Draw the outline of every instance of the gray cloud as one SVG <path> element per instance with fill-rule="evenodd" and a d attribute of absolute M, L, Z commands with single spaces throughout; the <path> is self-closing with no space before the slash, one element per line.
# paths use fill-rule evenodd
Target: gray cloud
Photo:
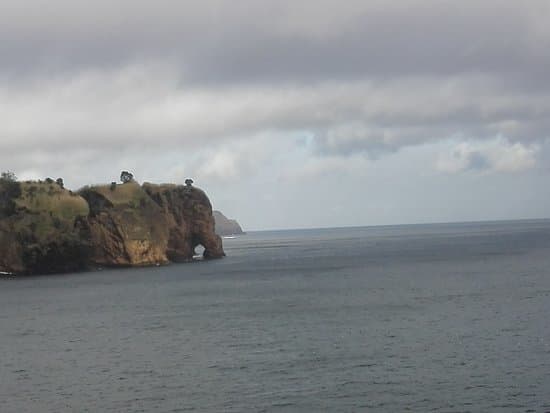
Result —
<path fill-rule="evenodd" d="M 389 78 L 405 75 L 449 76 L 464 73 L 496 73 L 521 82 L 546 75 L 550 57 L 545 51 L 550 44 L 550 31 L 546 24 L 549 11 L 548 2 L 534 0 L 527 3 L 499 0 L 479 2 L 425 1 L 405 1 L 390 5 L 380 1 L 261 1 L 243 0 L 238 2 L 212 1 L 199 2 L 163 0 L 154 3 L 127 1 L 109 2 L 102 0 L 93 3 L 55 0 L 46 3 L 36 0 L 23 3 L 10 2 L 3 6 L 0 18 L 1 51 L 5 59 L 5 66 L 35 72 L 50 67 L 119 65 L 148 58 L 173 60 L 189 80 L 196 82 L 299 82 L 372 77 Z"/>
<path fill-rule="evenodd" d="M 353 81 L 282 87 L 268 85 L 213 87 L 200 87 L 183 84 L 176 68 L 169 65 L 144 64 L 112 70 L 91 70 L 57 78 L 39 78 L 24 85 L 0 84 L 0 107 L 6 119 L 0 127 L 0 148 L 8 150 L 27 145 L 44 150 L 57 150 L 61 147 L 96 148 L 116 142 L 120 145 L 156 145 L 160 143 L 190 147 L 201 146 L 206 138 L 214 142 L 236 137 L 253 136 L 266 131 L 308 131 L 314 134 L 320 153 L 338 153 L 343 155 L 357 151 L 380 153 L 431 140 L 448 138 L 457 135 L 481 139 L 502 135 L 514 140 L 532 140 L 546 138 L 550 116 L 550 99 L 544 94 L 534 96 L 507 90 L 483 77 L 405 79 L 387 83 Z"/>

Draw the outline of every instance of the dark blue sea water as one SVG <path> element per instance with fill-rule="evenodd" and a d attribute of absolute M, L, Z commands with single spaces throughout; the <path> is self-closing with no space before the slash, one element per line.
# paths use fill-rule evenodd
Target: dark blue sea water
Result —
<path fill-rule="evenodd" d="M 362 412 L 440 411 L 445 412 L 550 412 L 550 221 L 483 223 L 378 227 L 253 233 L 224 241 L 228 257 L 224 260 L 148 268 L 0 280 L 0 412 Z"/>

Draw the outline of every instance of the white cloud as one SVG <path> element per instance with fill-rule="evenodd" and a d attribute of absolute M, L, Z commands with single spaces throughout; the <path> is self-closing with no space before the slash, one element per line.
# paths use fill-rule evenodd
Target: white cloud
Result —
<path fill-rule="evenodd" d="M 467 171 L 516 172 L 532 168 L 536 165 L 539 146 L 535 144 L 526 144 L 519 142 L 512 142 L 502 137 L 497 137 L 493 139 L 484 141 L 472 141 L 462 142 L 454 145 L 451 150 L 441 155 L 437 161 L 436 168 L 443 172 L 454 173 Z"/>
<path fill-rule="evenodd" d="M 363 151 L 380 153 L 431 140 L 445 139 L 458 133 L 483 138 L 501 133 L 516 139 L 539 139 L 546 136 L 546 129 L 550 124 L 550 96 L 544 93 L 527 96 L 523 93 L 506 89 L 482 76 L 437 79 L 411 78 L 382 83 L 370 80 L 276 86 L 265 84 L 238 85 L 219 87 L 188 85 L 176 66 L 165 63 L 142 63 L 115 69 L 93 69 L 57 77 L 42 77 L 28 83 L 12 83 L 0 80 L 0 108 L 3 118 L 0 128 L 0 149 L 4 154 L 30 147 L 56 152 L 108 147 L 140 145 L 198 148 L 207 140 L 211 142 L 250 137 L 271 131 L 313 131 L 317 137 L 316 142 L 322 151 L 344 155 Z"/>
<path fill-rule="evenodd" d="M 45 178 L 40 174 L 40 172 L 34 169 L 28 169 L 21 171 L 17 176 L 18 180 L 24 181 L 31 180 L 37 180 Z"/>

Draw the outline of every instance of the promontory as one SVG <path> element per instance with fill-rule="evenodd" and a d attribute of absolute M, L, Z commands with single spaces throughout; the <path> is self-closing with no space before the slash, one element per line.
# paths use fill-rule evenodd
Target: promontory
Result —
<path fill-rule="evenodd" d="M 17 274 L 35 274 L 67 272 L 104 267 L 145 266 L 190 261 L 196 258 L 195 249 L 200 245 L 204 247 L 202 258 L 211 259 L 225 256 L 221 239 L 215 232 L 215 224 L 210 201 L 205 192 L 194 186 L 192 180 L 187 180 L 185 185 L 137 183 L 131 174 L 122 172 L 121 177 L 122 183 L 87 186 L 75 192 L 65 189 L 62 180 L 27 181 L 19 182 L 13 176 L 4 173 L 0 179 L 0 273 Z"/>
<path fill-rule="evenodd" d="M 215 230 L 218 235 L 223 236 L 244 234 L 243 230 L 239 224 L 236 220 L 227 218 L 222 212 L 215 210 L 214 209 L 213 214 L 215 221 Z"/>

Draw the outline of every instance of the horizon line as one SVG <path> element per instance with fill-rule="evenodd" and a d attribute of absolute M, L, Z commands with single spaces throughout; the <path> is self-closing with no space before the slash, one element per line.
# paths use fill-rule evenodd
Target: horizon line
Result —
<path fill-rule="evenodd" d="M 505 219 L 496 219 L 490 220 L 484 219 L 460 221 L 447 221 L 425 222 L 406 223 L 388 224 L 349 225 L 318 227 L 304 227 L 282 228 L 257 229 L 243 230 L 245 234 L 255 232 L 269 232 L 284 231 L 307 230 L 319 230 L 340 229 L 363 228 L 367 228 L 407 226 L 434 225 L 474 224 L 492 223 L 507 222 L 516 222 L 539 221 L 550 221 L 550 217 L 538 217 L 536 218 L 527 218 Z"/>

